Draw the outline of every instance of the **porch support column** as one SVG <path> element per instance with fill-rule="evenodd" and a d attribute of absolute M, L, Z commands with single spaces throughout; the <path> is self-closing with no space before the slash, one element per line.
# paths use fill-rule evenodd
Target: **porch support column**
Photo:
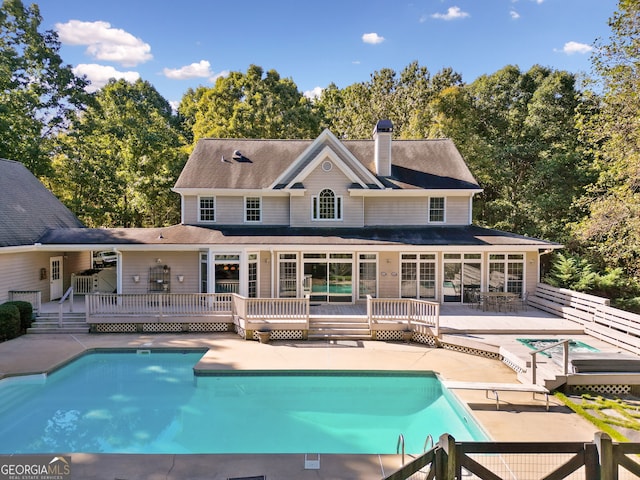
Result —
<path fill-rule="evenodd" d="M 247 252 L 244 250 L 239 253 L 239 290 L 238 292 L 241 296 L 248 297 L 248 257 Z"/>

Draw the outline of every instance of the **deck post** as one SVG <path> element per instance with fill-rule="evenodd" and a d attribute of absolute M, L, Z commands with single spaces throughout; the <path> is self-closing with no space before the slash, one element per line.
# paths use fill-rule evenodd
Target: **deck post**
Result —
<path fill-rule="evenodd" d="M 455 438 L 447 433 L 441 435 L 438 442 L 438 454 L 435 460 L 436 473 L 435 478 L 445 480 L 454 480 L 456 477 L 457 463 Z"/>
<path fill-rule="evenodd" d="M 617 477 L 615 469 L 613 451 L 613 445 L 611 437 L 606 433 L 599 431 L 595 433 L 594 442 L 597 448 L 600 468 L 600 480 L 617 480 Z"/>

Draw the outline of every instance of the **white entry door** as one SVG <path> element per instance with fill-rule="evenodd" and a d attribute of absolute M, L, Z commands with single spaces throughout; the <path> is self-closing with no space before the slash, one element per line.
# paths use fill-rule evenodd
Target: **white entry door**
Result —
<path fill-rule="evenodd" d="M 61 298 L 63 294 L 63 259 L 62 255 L 57 257 L 50 257 L 50 299 L 53 300 Z"/>

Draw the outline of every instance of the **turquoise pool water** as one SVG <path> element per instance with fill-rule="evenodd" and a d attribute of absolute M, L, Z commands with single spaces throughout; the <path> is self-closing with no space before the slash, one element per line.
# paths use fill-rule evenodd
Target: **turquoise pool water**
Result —
<path fill-rule="evenodd" d="M 559 356 L 563 356 L 563 345 L 553 345 L 558 344 L 559 340 L 557 339 L 516 339 L 521 343 L 533 350 L 538 350 L 545 347 L 552 346 L 551 348 L 539 353 L 548 357 Z M 569 353 L 579 353 L 598 352 L 598 349 L 580 341 L 572 340 L 569 343 Z"/>
<path fill-rule="evenodd" d="M 428 434 L 436 440 L 443 433 L 450 433 L 458 440 L 481 440 L 486 438 L 468 414 L 440 384 L 434 374 L 411 374 L 400 372 L 260 372 L 226 371 L 216 375 L 194 376 L 193 368 L 204 352 L 170 353 L 153 351 L 149 354 L 123 353 L 94 353 L 86 355 L 48 376 L 25 377 L 0 381 L 0 454 L 57 453 L 85 452 L 90 453 L 350 453 L 354 454 L 395 453 L 399 434 L 404 434 L 407 452 L 421 453 Z"/>

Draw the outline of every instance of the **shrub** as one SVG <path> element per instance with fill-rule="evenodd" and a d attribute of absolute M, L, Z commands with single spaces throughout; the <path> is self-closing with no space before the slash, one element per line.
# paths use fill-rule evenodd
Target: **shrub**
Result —
<path fill-rule="evenodd" d="M 33 308 L 31 303 L 24 301 L 9 301 L 3 305 L 13 305 L 17 307 L 19 311 L 20 317 L 20 326 L 21 332 L 25 332 L 31 325 L 33 321 Z"/>
<path fill-rule="evenodd" d="M 14 305 L 1 304 L 0 307 L 0 341 L 10 340 L 20 335 L 20 310 Z"/>

